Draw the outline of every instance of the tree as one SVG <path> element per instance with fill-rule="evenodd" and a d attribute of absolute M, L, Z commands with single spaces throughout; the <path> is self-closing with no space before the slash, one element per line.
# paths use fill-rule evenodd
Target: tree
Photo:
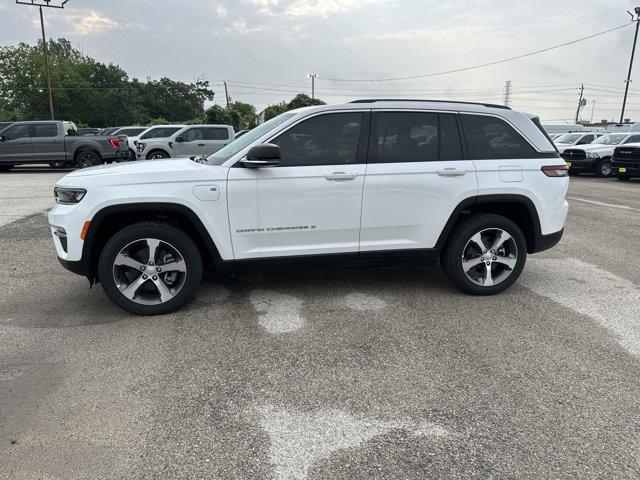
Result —
<path fill-rule="evenodd" d="M 256 112 L 254 106 L 245 102 L 234 101 L 227 107 L 223 107 L 219 105 L 214 105 L 207 109 L 205 113 L 205 122 L 209 124 L 221 124 L 233 126 L 234 130 L 237 131 L 254 128 L 256 124 Z"/>
<path fill-rule="evenodd" d="M 275 117 L 288 110 L 288 105 L 285 101 L 277 104 L 266 107 L 264 111 L 264 119 L 265 121 Z"/>
<path fill-rule="evenodd" d="M 327 104 L 322 100 L 309 97 L 307 94 L 301 93 L 293 98 L 289 103 L 283 102 L 273 105 L 268 106 L 264 111 L 264 119 L 265 121 L 275 117 L 287 111 L 308 106 L 321 105 Z"/>
<path fill-rule="evenodd" d="M 99 62 L 75 48 L 66 39 L 48 40 L 49 58 L 55 114 L 57 118 L 97 126 L 109 126 L 135 124 L 145 124 L 153 118 L 165 118 L 171 121 L 180 122 L 204 116 L 204 100 L 213 100 L 214 94 L 206 80 L 198 79 L 191 83 L 187 83 L 164 78 L 157 81 L 143 83 L 135 79 L 130 79 L 127 73 L 117 65 Z M 0 47 L 0 116 L 7 120 L 33 120 L 49 118 L 42 46 L 41 42 L 36 45 L 21 43 L 15 46 Z"/>
<path fill-rule="evenodd" d="M 325 102 L 319 99 L 310 97 L 304 93 L 300 93 L 291 100 L 288 105 L 288 110 L 292 110 L 295 109 L 310 106 L 323 105 L 327 104 Z"/>

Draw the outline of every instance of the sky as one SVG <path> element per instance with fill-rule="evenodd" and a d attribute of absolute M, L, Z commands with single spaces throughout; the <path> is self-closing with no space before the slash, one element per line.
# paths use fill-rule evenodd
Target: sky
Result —
<path fill-rule="evenodd" d="M 316 96 L 330 103 L 340 103 L 359 98 L 407 98 L 448 99 L 502 103 L 505 81 L 512 81 L 511 108 L 538 114 L 545 122 L 573 121 L 582 82 L 587 103 L 580 115 L 582 120 L 595 120 L 619 118 L 635 27 L 625 10 L 633 10 L 635 3 L 627 0 L 457 0 L 453 1 L 399 0 L 69 0 L 64 10 L 45 9 L 45 24 L 48 38 L 65 37 L 86 53 L 103 62 L 117 64 L 138 79 L 167 77 L 189 82 L 201 77 L 210 81 L 217 104 L 225 101 L 223 81 L 227 81 L 231 99 L 253 103 L 259 112 L 267 105 L 291 99 L 298 92 L 312 93 L 310 74 L 316 74 Z M 0 46 L 22 42 L 35 43 L 40 35 L 38 12 L 34 7 L 17 5 L 13 0 L 0 0 Z M 624 28 L 588 40 L 524 58 L 472 70 L 407 80 L 371 81 L 391 78 L 426 75 L 492 62 L 564 43 L 627 24 Z M 640 64 L 634 70 L 626 116 L 640 121 Z"/>

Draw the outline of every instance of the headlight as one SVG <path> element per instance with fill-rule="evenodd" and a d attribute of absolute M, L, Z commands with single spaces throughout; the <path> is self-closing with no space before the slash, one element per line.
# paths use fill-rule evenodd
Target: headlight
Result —
<path fill-rule="evenodd" d="M 138 143 L 137 146 L 138 152 L 143 152 L 146 145 L 145 143 Z"/>
<path fill-rule="evenodd" d="M 586 152 L 586 157 L 589 158 L 600 158 L 599 154 L 594 152 Z"/>
<path fill-rule="evenodd" d="M 74 188 L 54 187 L 54 195 L 57 203 L 64 204 L 76 204 L 80 202 L 86 194 L 88 192 L 84 189 L 78 188 Z"/>

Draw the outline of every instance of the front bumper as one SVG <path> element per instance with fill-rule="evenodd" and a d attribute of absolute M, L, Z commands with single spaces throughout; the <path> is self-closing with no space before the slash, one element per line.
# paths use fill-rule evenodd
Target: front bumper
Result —
<path fill-rule="evenodd" d="M 569 172 L 587 172 L 591 173 L 595 172 L 597 167 L 602 159 L 599 158 L 587 158 L 579 160 L 566 160 L 569 165 Z"/>
<path fill-rule="evenodd" d="M 540 235 L 536 238 L 535 242 L 535 246 L 532 253 L 536 253 L 544 251 L 549 249 L 553 247 L 559 243 L 564 233 L 564 228 L 558 231 L 551 234 L 545 235 Z"/>
<path fill-rule="evenodd" d="M 636 162 L 630 161 L 626 161 L 612 160 L 612 167 L 614 175 L 619 176 L 627 176 L 640 177 L 640 161 Z M 624 171 L 620 171 L 621 168 Z"/>

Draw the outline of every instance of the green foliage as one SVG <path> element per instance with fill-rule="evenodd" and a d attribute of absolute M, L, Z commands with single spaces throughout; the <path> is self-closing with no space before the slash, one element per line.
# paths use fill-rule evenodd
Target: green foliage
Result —
<path fill-rule="evenodd" d="M 264 111 L 264 119 L 265 121 L 275 117 L 287 111 L 308 106 L 325 105 L 326 103 L 319 99 L 309 97 L 307 94 L 301 93 L 297 95 L 288 103 L 284 102 L 269 106 Z"/>
<path fill-rule="evenodd" d="M 158 118 L 154 118 L 148 121 L 147 124 L 148 126 L 165 125 L 171 123 L 164 118 L 160 117 Z"/>
<path fill-rule="evenodd" d="M 219 105 L 214 105 L 207 109 L 205 113 L 205 122 L 209 124 L 222 124 L 234 126 L 235 132 L 246 129 L 250 129 L 256 126 L 256 112 L 254 106 L 243 102 L 235 101 L 230 103 L 228 107 L 223 107 Z"/>
<path fill-rule="evenodd" d="M 269 120 L 289 110 L 287 102 L 282 102 L 277 104 L 266 107 L 264 111 L 264 121 Z"/>
<path fill-rule="evenodd" d="M 205 100 L 212 100 L 214 95 L 207 81 L 199 79 L 192 83 L 179 82 L 167 78 L 145 83 L 129 78 L 126 72 L 116 65 L 101 63 L 76 49 L 65 39 L 48 41 L 50 68 L 55 114 L 57 118 L 95 126 L 146 124 L 153 118 L 165 118 L 173 122 L 182 122 L 186 120 L 200 117 L 204 114 L 203 104 Z M 0 47 L 0 118 L 11 120 L 29 120 L 49 118 L 42 42 L 34 46 L 23 43 L 13 46 Z"/>

